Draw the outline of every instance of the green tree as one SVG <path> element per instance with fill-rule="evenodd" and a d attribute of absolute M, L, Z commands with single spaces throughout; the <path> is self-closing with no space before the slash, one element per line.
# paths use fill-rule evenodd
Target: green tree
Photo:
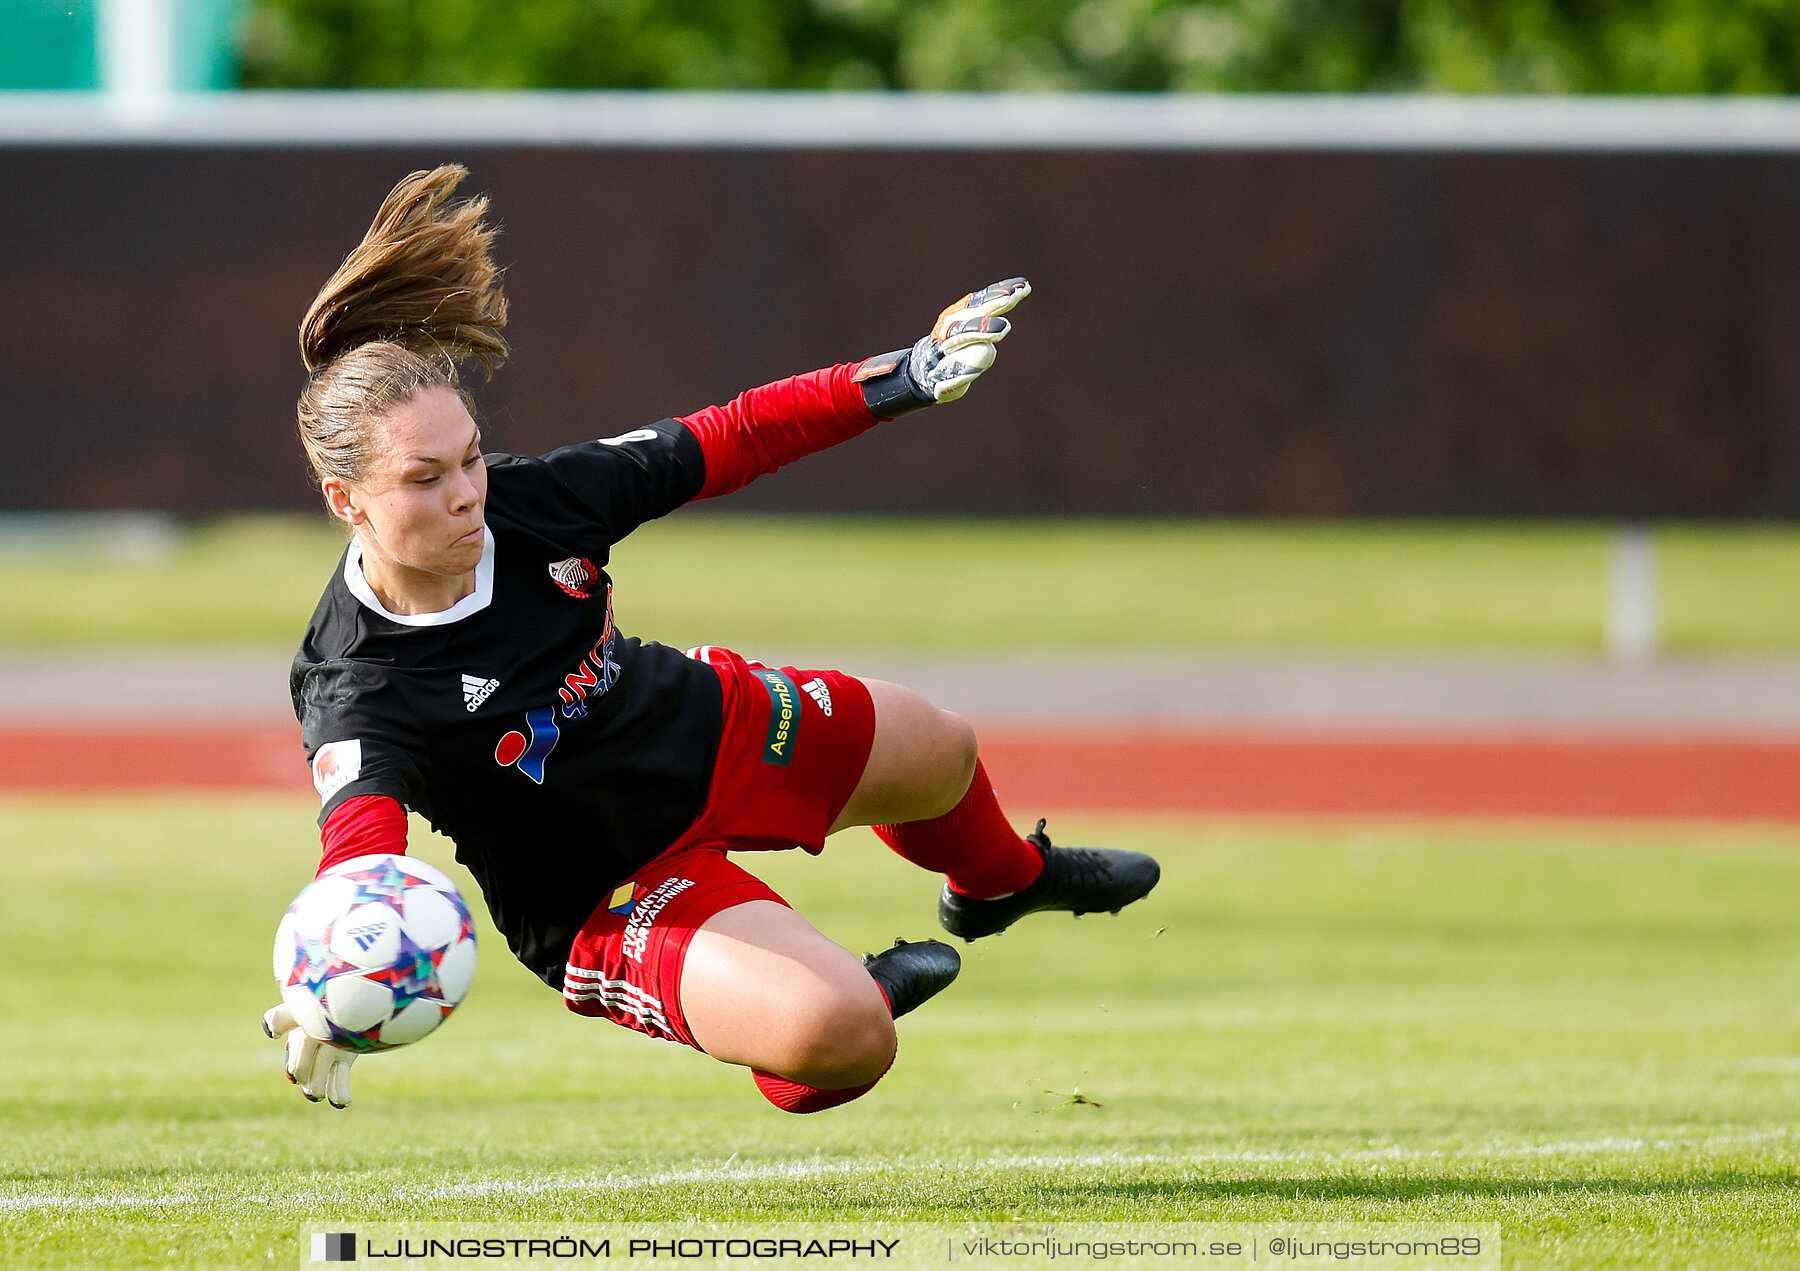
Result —
<path fill-rule="evenodd" d="M 257 0 L 244 24 L 241 45 L 242 82 L 246 87 L 439 88 L 823 88 L 845 67 L 891 65 L 894 55 L 890 35 L 878 25 L 847 22 L 799 0 Z M 866 84 L 879 83 L 879 71 L 862 72 Z"/>
<path fill-rule="evenodd" d="M 495 88 L 815 88 L 1533 92 L 1767 93 L 1800 91 L 1800 0 L 254 0 L 242 29 L 242 80 L 245 86 Z"/>

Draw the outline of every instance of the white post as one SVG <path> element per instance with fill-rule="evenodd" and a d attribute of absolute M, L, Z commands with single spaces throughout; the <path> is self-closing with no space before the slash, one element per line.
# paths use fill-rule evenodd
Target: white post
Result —
<path fill-rule="evenodd" d="M 1640 525 L 1621 526 L 1614 548 L 1606 629 L 1607 648 L 1613 660 L 1623 666 L 1640 667 L 1654 660 L 1660 643 L 1659 584 L 1654 542 L 1649 527 Z"/>
<path fill-rule="evenodd" d="M 96 12 L 96 49 L 100 84 L 115 115 L 125 124 L 140 125 L 152 123 L 167 115 L 173 104 L 176 82 L 175 53 L 175 0 L 99 0 Z"/>

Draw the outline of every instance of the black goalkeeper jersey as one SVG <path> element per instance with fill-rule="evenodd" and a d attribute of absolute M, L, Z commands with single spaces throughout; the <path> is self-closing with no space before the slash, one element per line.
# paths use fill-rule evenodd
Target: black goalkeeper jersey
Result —
<path fill-rule="evenodd" d="M 591 913 L 623 879 L 679 838 L 701 810 L 720 738 L 722 691 L 714 669 L 667 647 L 622 636 L 613 628 L 608 552 L 638 525 L 677 508 L 701 491 L 706 466 L 699 442 L 683 424 L 669 420 L 613 438 L 559 449 L 541 457 L 489 454 L 486 543 L 474 593 L 443 614 L 389 615 L 364 581 L 355 542 L 325 591 L 292 668 L 290 686 L 325 818 L 343 801 L 361 795 L 390 795 L 456 842 L 458 859 L 478 879 L 495 922 L 517 957 L 553 987 L 560 986 L 570 942 Z"/>

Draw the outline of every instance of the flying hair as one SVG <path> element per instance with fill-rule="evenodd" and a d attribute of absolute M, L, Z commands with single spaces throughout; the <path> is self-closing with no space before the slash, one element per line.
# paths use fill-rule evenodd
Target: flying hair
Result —
<path fill-rule="evenodd" d="M 388 194 L 368 231 L 319 292 L 300 325 L 299 344 L 309 378 L 299 400 L 299 430 L 316 478 L 364 479 L 377 453 L 374 425 L 383 415 L 426 388 L 443 387 L 462 395 L 459 365 L 477 361 L 490 376 L 511 351 L 501 332 L 507 321 L 508 306 L 491 250 L 497 231 L 485 223 L 486 197 L 454 201 L 450 198 L 468 171 L 457 164 L 409 174 Z"/>
<path fill-rule="evenodd" d="M 410 174 L 387 195 L 368 232 L 316 296 L 300 327 L 301 356 L 309 372 L 316 372 L 347 351 L 376 340 L 397 344 L 426 358 L 454 363 L 478 359 L 490 373 L 503 363 L 510 349 L 499 331 L 507 322 L 507 305 L 490 251 L 497 232 L 482 221 L 489 205 L 485 196 L 458 202 L 448 201 L 468 170 L 455 164 Z"/>

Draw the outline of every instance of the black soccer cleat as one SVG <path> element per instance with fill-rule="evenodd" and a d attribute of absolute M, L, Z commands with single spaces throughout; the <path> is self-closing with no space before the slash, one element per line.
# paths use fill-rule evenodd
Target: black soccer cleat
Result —
<path fill-rule="evenodd" d="M 894 946 L 881 954 L 864 954 L 863 963 L 887 997 L 893 1018 L 897 1019 L 916 1008 L 947 987 L 955 980 L 961 968 L 960 955 L 949 945 L 933 940 L 910 942 L 897 938 Z"/>
<path fill-rule="evenodd" d="M 1034 832 L 1024 837 L 1039 850 L 1045 865 L 1039 877 L 1023 891 L 995 899 L 978 899 L 956 893 L 946 884 L 940 896 L 938 913 L 941 925 L 949 932 L 968 941 L 1001 932 L 1026 914 L 1048 910 L 1070 911 L 1076 915 L 1107 910 L 1113 913 L 1148 894 L 1160 880 L 1160 867 L 1155 859 L 1143 853 L 1121 850 L 1089 848 L 1061 848 L 1053 846 L 1044 831 L 1046 822 L 1040 819 Z"/>

